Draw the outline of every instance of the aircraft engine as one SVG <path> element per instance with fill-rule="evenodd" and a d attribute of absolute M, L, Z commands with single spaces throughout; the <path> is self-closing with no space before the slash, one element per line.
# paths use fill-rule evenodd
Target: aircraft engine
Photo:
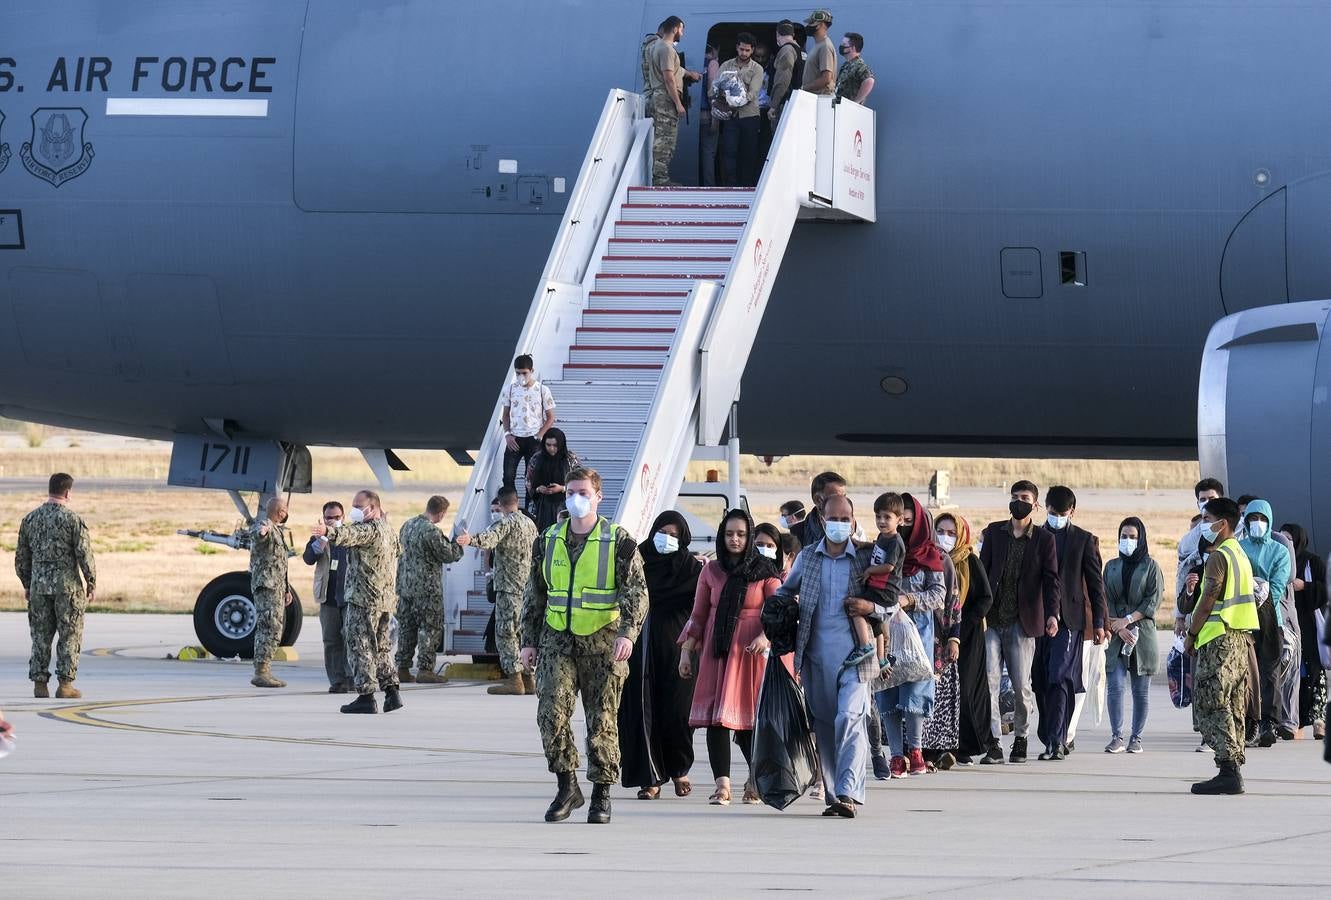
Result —
<path fill-rule="evenodd" d="M 1247 309 L 1219 320 L 1208 334 L 1201 368 L 1198 405 L 1198 444 L 1201 475 L 1220 478 L 1231 497 L 1252 493 L 1270 501 L 1274 512 L 1273 529 L 1288 521 L 1305 525 L 1312 547 L 1324 553 L 1331 549 L 1331 349 L 1327 330 L 1331 301 L 1310 301 Z"/>

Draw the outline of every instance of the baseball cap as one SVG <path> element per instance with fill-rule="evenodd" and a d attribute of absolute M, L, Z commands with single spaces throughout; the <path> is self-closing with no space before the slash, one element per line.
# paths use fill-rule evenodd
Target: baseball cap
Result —
<path fill-rule="evenodd" d="M 822 23 L 831 26 L 833 19 L 831 12 L 825 9 L 816 9 L 807 17 L 804 24 L 807 26 L 811 26 L 815 24 Z"/>

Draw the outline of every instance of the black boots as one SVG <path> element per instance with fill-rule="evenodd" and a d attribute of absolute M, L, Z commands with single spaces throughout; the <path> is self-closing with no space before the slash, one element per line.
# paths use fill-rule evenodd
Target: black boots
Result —
<path fill-rule="evenodd" d="M 340 707 L 341 713 L 354 714 L 374 714 L 378 713 L 378 708 L 377 703 L 373 694 L 360 694 L 356 699 L 349 703 Z"/>
<path fill-rule="evenodd" d="M 556 796 L 545 814 L 545 821 L 550 822 L 562 821 L 568 818 L 573 810 L 582 807 L 585 801 L 579 785 L 575 771 L 566 773 L 557 773 L 558 787 Z"/>
<path fill-rule="evenodd" d="M 1219 763 L 1220 769 L 1218 774 L 1209 780 L 1193 784 L 1190 791 L 1194 794 L 1203 795 L 1238 795 L 1244 793 L 1243 781 L 1237 764 L 1232 761 L 1223 761 Z"/>
<path fill-rule="evenodd" d="M 385 699 L 383 709 L 385 713 L 394 711 L 403 707 L 403 704 L 398 686 L 390 686 L 385 689 Z"/>
<path fill-rule="evenodd" d="M 589 824 L 605 824 L 610 822 L 611 816 L 610 784 L 593 784 L 592 797 L 587 820 Z"/>

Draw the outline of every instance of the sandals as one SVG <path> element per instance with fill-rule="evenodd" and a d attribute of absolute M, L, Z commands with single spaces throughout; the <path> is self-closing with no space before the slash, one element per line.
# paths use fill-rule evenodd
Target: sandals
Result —
<path fill-rule="evenodd" d="M 637 793 L 637 799 L 642 800 L 656 800 L 660 795 L 660 790 L 659 786 L 641 788 Z"/>
<path fill-rule="evenodd" d="M 727 806 L 731 804 L 731 792 L 729 788 L 718 788 L 709 798 L 710 805 Z"/>
<path fill-rule="evenodd" d="M 691 783 L 687 777 L 673 778 L 674 788 L 676 797 L 685 797 L 690 795 L 692 788 Z"/>
<path fill-rule="evenodd" d="M 762 799 L 750 781 L 745 785 L 742 800 L 743 803 L 749 805 L 762 804 Z"/>

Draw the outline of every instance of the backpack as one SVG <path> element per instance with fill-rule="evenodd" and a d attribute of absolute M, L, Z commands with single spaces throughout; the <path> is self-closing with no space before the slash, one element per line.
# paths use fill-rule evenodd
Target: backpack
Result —
<path fill-rule="evenodd" d="M 790 46 L 795 55 L 795 59 L 793 64 L 790 84 L 787 95 L 779 100 L 783 106 L 795 91 L 802 89 L 806 56 L 798 45 L 782 45 L 775 56 L 785 51 L 785 46 Z M 775 105 L 778 98 L 769 97 L 769 102 Z"/>
<path fill-rule="evenodd" d="M 732 119 L 735 114 L 735 110 L 748 104 L 749 100 L 746 89 L 737 69 L 729 69 L 720 72 L 715 82 L 711 83 L 710 92 L 711 113 L 714 119 L 725 121 Z"/>

